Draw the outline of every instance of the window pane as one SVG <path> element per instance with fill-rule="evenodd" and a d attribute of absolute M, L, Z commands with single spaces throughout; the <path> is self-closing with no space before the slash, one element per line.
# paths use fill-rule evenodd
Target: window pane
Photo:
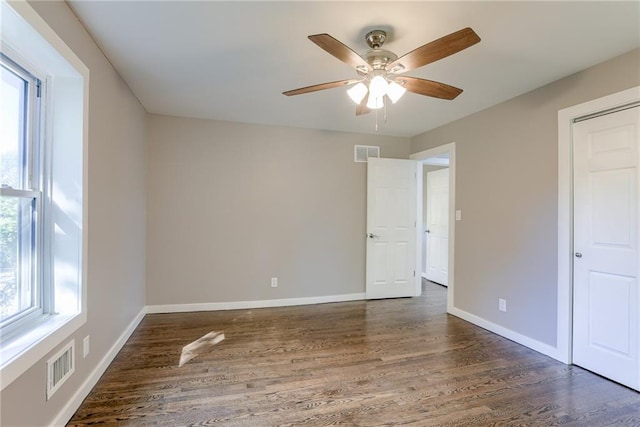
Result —
<path fill-rule="evenodd" d="M 18 189 L 24 189 L 26 169 L 26 152 L 25 129 L 26 105 L 28 82 L 24 79 L 3 65 L 0 69 L 1 84 L 0 89 L 0 185 L 12 187 Z"/>
<path fill-rule="evenodd" d="M 1 196 L 0 201 L 0 323 L 4 321 L 34 307 L 36 302 L 33 268 L 35 233 L 34 215 L 36 200 L 28 197 L 15 197 Z"/>

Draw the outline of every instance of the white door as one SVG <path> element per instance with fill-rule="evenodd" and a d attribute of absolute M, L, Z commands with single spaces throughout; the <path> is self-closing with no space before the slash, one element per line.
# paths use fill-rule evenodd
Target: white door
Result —
<path fill-rule="evenodd" d="M 574 273 L 573 363 L 635 389 L 640 390 L 640 297 L 638 279 L 639 259 L 638 220 L 639 186 L 640 106 L 573 124 L 574 148 Z"/>
<path fill-rule="evenodd" d="M 425 230 L 426 238 L 426 269 L 425 274 L 427 279 L 445 286 L 448 284 L 448 223 L 449 201 L 449 169 L 445 168 L 427 173 L 426 185 L 427 189 L 426 206 L 426 226 Z"/>
<path fill-rule="evenodd" d="M 412 160 L 369 158 L 367 170 L 367 223 L 366 274 L 366 299 L 405 297 L 416 295 L 416 264 L 416 222 L 417 216 L 416 203 L 417 199 L 416 178 L 417 162 Z"/>

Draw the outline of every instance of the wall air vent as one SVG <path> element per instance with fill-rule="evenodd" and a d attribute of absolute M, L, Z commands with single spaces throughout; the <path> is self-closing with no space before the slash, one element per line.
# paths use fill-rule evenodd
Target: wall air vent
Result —
<path fill-rule="evenodd" d="M 376 146 L 354 145 L 354 162 L 367 162 L 368 158 L 374 157 L 379 159 L 380 155 L 380 146 Z"/>
<path fill-rule="evenodd" d="M 73 373 L 75 369 L 75 362 L 74 358 L 75 354 L 75 348 L 74 341 L 72 340 L 52 357 L 47 362 L 47 399 L 48 401 L 61 386 Z"/>

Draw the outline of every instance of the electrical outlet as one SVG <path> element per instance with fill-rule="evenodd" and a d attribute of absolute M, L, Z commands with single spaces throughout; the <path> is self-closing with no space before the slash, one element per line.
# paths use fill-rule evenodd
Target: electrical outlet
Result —
<path fill-rule="evenodd" d="M 274 288 L 278 287 L 278 278 L 276 277 L 272 277 L 271 280 L 271 287 Z"/>
<path fill-rule="evenodd" d="M 90 340 L 89 336 L 86 336 L 83 340 L 83 358 L 85 358 L 89 355 L 90 345 Z"/>
<path fill-rule="evenodd" d="M 507 310 L 507 303 L 505 299 L 499 299 L 499 310 L 503 312 L 506 312 Z"/>

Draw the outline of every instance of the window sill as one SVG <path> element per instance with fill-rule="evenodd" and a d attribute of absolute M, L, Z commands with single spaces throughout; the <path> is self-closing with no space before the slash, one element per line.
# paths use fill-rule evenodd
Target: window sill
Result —
<path fill-rule="evenodd" d="M 86 316 L 81 313 L 57 315 L 48 316 L 27 332 L 22 334 L 14 339 L 1 343 L 0 354 L 0 391 L 5 388 L 67 338 L 86 321 Z"/>

